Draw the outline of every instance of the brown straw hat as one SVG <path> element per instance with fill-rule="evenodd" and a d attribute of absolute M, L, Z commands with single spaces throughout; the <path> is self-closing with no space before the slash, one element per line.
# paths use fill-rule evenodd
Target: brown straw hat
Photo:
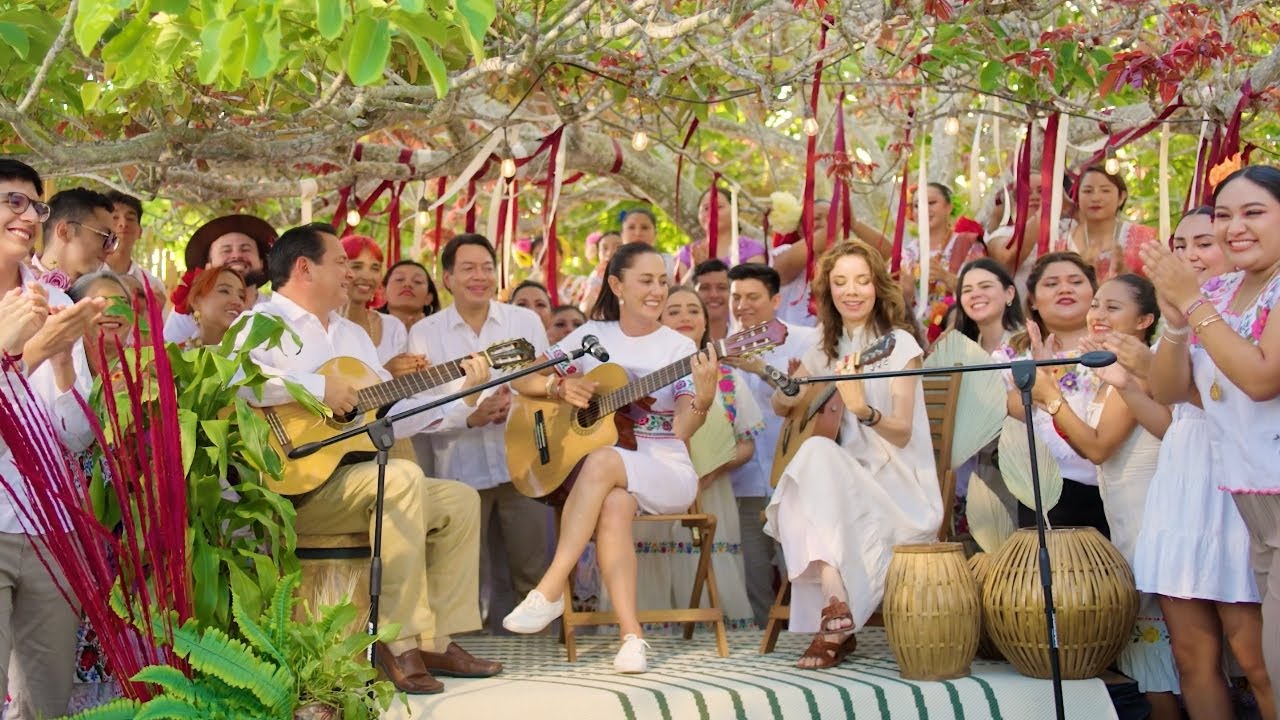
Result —
<path fill-rule="evenodd" d="M 185 249 L 185 262 L 188 269 L 207 266 L 209 259 L 209 254 L 212 243 L 222 236 L 231 233 L 241 233 L 255 240 L 261 259 L 265 267 L 267 253 L 277 236 L 275 229 L 267 222 L 255 216 L 244 214 L 235 214 L 218 217 L 208 222 L 195 231 Z"/>

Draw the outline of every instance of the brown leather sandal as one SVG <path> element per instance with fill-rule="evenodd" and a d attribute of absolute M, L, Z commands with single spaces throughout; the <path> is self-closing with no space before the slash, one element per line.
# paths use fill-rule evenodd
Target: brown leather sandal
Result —
<path fill-rule="evenodd" d="M 849 608 L 846 602 L 839 600 L 835 597 L 831 597 L 827 606 L 822 610 L 821 615 L 820 631 L 827 634 L 848 632 L 854 630 L 854 622 Z M 848 625 L 844 627 L 833 627 L 833 623 L 842 620 L 847 621 Z"/>
<path fill-rule="evenodd" d="M 850 633 L 841 643 L 831 642 L 826 639 L 829 634 L 820 632 L 815 635 L 812 641 L 797 663 L 797 667 L 811 670 L 832 668 L 842 663 L 856 648 L 857 644 L 856 635 Z M 805 660 L 818 660 L 817 664 L 811 665 L 801 664 Z"/>

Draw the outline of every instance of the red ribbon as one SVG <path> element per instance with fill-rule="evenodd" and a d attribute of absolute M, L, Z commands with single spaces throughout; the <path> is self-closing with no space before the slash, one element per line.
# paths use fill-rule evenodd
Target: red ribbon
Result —
<path fill-rule="evenodd" d="M 465 218 L 465 233 L 475 233 L 476 229 L 476 205 L 475 201 L 476 193 L 476 181 L 473 179 L 468 182 L 465 200 L 467 207 Z M 480 174 L 484 172 L 484 167 L 482 167 Z M 487 167 L 489 161 L 486 161 L 485 167 Z"/>
<path fill-rule="evenodd" d="M 707 231 L 708 237 L 708 259 L 718 258 L 717 252 L 719 225 L 719 196 L 718 186 L 722 175 L 717 171 L 713 176 L 710 192 L 709 214 Z"/>
<path fill-rule="evenodd" d="M 1053 191 L 1054 169 L 1054 164 L 1060 120 L 1060 113 L 1055 112 L 1049 116 L 1046 127 L 1042 147 L 1041 170 L 1041 216 L 1042 220 L 1039 224 L 1039 233 L 1037 249 L 1039 255 L 1047 254 L 1049 250 L 1050 232 L 1050 222 L 1045 222 L 1044 204 L 1050 202 Z M 1053 219 L 1050 213 L 1049 220 Z"/>
<path fill-rule="evenodd" d="M 802 202 L 802 231 L 806 245 L 806 258 L 805 277 L 807 281 L 812 279 L 814 262 L 813 235 L 815 221 L 814 214 L 816 154 L 816 146 L 817 138 L 816 134 L 808 137 L 806 147 L 805 181 Z M 810 117 L 817 119 L 823 62 L 820 58 L 815 65 L 809 105 Z M 826 47 L 828 29 L 834 24 L 834 17 L 824 16 L 817 50 L 820 54 Z M 827 232 L 830 238 L 830 225 Z"/>
<path fill-rule="evenodd" d="M 1020 264 L 1026 226 L 1028 221 L 1030 168 L 1031 162 L 1031 149 L 1033 138 L 1033 123 L 1028 123 L 1026 136 L 1019 151 L 1015 176 L 1016 197 L 1015 199 L 1016 211 L 1013 235 L 1007 247 L 1016 247 L 1012 261 L 1015 268 Z M 1042 206 L 1044 200 L 1043 195 L 1041 200 Z"/>
<path fill-rule="evenodd" d="M 547 175 L 543 207 L 545 273 L 546 285 L 552 307 L 559 305 L 557 276 L 558 274 L 558 245 L 556 215 L 552 213 L 552 206 L 556 185 L 556 163 L 560 149 L 564 126 L 562 125 L 550 134 L 544 142 L 549 148 Z"/>
<path fill-rule="evenodd" d="M 1198 149 L 1196 160 L 1196 165 L 1193 177 L 1198 179 L 1202 179 L 1207 177 L 1206 165 L 1208 157 L 1209 147 L 1211 140 L 1211 136 L 1206 136 L 1201 139 Z M 1195 205 L 1199 205 L 1199 197 L 1193 197 L 1192 192 L 1194 188 L 1195 182 L 1189 182 L 1187 188 L 1186 196 L 1184 200 L 1183 209 L 1184 214 L 1191 211 Z"/>
<path fill-rule="evenodd" d="M 896 216 L 892 249 L 891 266 L 891 272 L 897 276 L 901 268 L 903 245 L 908 201 L 910 164 L 908 155 L 904 160 L 903 173 L 899 191 L 899 201 Z M 914 118 L 914 110 L 908 110 L 909 122 L 905 131 L 903 143 L 904 147 L 909 146 L 911 135 L 911 122 Z"/>
<path fill-rule="evenodd" d="M 437 179 L 437 206 L 435 212 L 435 226 L 433 230 L 432 252 L 437 254 L 442 246 L 443 232 L 443 226 L 444 204 L 441 200 L 444 196 L 447 189 L 447 176 L 442 176 Z"/>
<path fill-rule="evenodd" d="M 837 234 L 841 239 L 849 237 L 852 227 L 852 219 L 850 189 L 844 176 L 837 172 L 833 186 L 833 194 L 828 213 L 827 234 L 827 248 L 833 247 Z M 843 112 L 844 93 L 842 92 L 838 100 L 833 157 L 847 159 L 848 155 L 845 134 L 845 128 Z M 814 260 L 811 243 L 806 265 L 806 280 L 811 280 L 812 270 Z"/>

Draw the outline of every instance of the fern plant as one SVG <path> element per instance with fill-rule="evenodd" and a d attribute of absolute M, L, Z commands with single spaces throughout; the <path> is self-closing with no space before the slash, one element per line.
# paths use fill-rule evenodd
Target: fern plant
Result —
<path fill-rule="evenodd" d="M 190 666 L 190 677 L 171 665 L 152 665 L 139 672 L 132 680 L 153 684 L 160 692 L 144 703 L 123 698 L 76 715 L 72 720 L 174 719 L 227 720 L 250 718 L 266 720 L 292 720 L 296 708 L 316 702 L 337 709 L 346 720 L 370 720 L 389 708 L 396 692 L 389 682 L 379 681 L 363 655 L 375 640 L 393 639 L 399 628 L 393 624 L 381 629 L 377 638 L 365 633 L 348 634 L 347 627 L 357 612 L 349 601 L 328 607 L 305 623 L 293 619 L 300 574 L 294 573 L 280 579 L 271 600 L 257 617 L 247 610 L 238 593 L 232 592 L 232 615 L 242 641 L 213 626 L 200 629 L 194 618 L 173 631 L 172 653 Z"/>

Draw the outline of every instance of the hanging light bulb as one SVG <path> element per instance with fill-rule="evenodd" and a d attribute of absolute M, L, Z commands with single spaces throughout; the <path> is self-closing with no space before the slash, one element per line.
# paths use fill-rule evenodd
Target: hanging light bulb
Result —
<path fill-rule="evenodd" d="M 803 132 L 808 136 L 812 137 L 817 135 L 820 129 L 820 127 L 816 119 L 810 116 L 811 117 L 806 117 L 803 123 Z"/>
<path fill-rule="evenodd" d="M 502 160 L 501 167 L 501 173 L 504 178 L 511 178 L 516 175 L 517 167 L 514 159 L 510 158 L 506 158 Z"/>
<path fill-rule="evenodd" d="M 637 151 L 643 151 L 649 146 L 649 138 L 646 132 L 642 130 L 637 130 L 633 135 L 631 142 L 632 147 Z"/>
<path fill-rule="evenodd" d="M 960 130 L 960 119 L 956 116 L 952 115 L 947 118 L 944 125 L 944 130 L 947 135 L 954 136 L 958 134 Z"/>
<path fill-rule="evenodd" d="M 350 227 L 355 227 L 361 220 L 361 216 L 358 210 L 353 208 L 347 212 L 346 219 L 346 224 Z"/>
<path fill-rule="evenodd" d="M 1118 174 L 1121 168 L 1119 159 L 1115 157 L 1108 157 L 1105 162 L 1104 167 L 1107 173 L 1113 175 Z"/>
<path fill-rule="evenodd" d="M 417 213 L 417 219 L 418 223 L 425 225 L 429 222 L 429 214 L 426 210 L 422 210 Z"/>

